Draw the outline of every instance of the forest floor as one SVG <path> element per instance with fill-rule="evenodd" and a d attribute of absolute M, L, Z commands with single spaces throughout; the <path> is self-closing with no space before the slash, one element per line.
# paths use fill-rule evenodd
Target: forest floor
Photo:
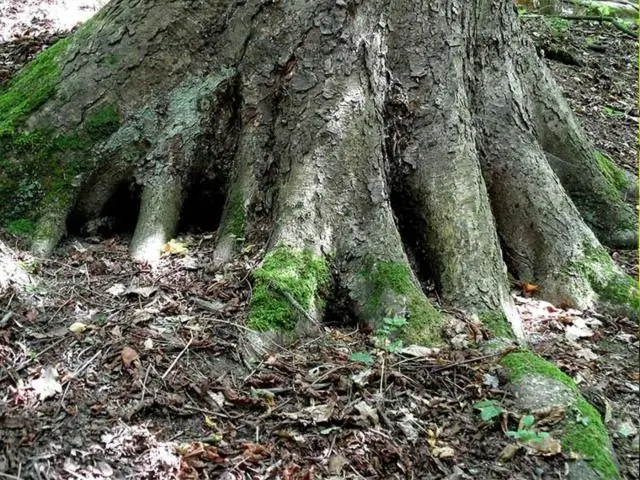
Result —
<path fill-rule="evenodd" d="M 353 326 L 325 325 L 321 336 L 287 349 L 278 348 L 256 365 L 246 365 L 237 353 L 244 312 L 251 293 L 248 278 L 264 252 L 247 245 L 241 257 L 218 272 L 210 269 L 215 232 L 185 233 L 155 269 L 129 261 L 126 238 L 69 238 L 52 259 L 38 260 L 21 250 L 19 241 L 5 235 L 3 241 L 40 281 L 25 292 L 10 290 L 0 297 L 0 478 L 43 479 L 171 478 L 284 479 L 342 478 L 367 479 L 508 479 L 565 478 L 571 451 L 550 457 L 509 448 L 518 443 L 504 432 L 515 427 L 522 412 L 510 412 L 503 425 L 483 422 L 473 405 L 485 399 L 497 400 L 508 410 L 511 405 L 496 364 L 498 359 L 472 347 L 484 334 L 472 319 L 456 318 L 446 327 L 451 348 L 390 353 L 374 347 L 371 337 Z M 533 348 L 574 378 L 587 397 L 599 408 L 612 437 L 624 477 L 639 479 L 640 376 L 638 326 L 627 319 L 557 308 L 513 290 Z M 636 173 L 637 91 L 637 43 L 611 27 L 594 23 L 556 22 L 538 18 L 526 21 L 526 27 L 548 58 L 547 62 L 596 146 L 624 168 Z M 57 25 L 46 9 L 64 1 L 3 2 L 0 14 L 0 83 L 70 25 Z M 611 252 L 629 273 L 637 277 L 636 252 Z M 554 422 L 539 411 L 536 423 Z M 70 3 L 91 10 L 94 1 Z"/>

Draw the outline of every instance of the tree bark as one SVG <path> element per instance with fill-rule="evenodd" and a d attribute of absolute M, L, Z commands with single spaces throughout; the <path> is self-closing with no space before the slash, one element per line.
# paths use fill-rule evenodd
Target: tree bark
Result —
<path fill-rule="evenodd" d="M 580 308 L 605 308 L 636 317 L 640 307 L 637 286 L 615 266 L 601 245 L 629 246 L 638 244 L 635 214 L 622 198 L 630 186 L 623 174 L 593 149 L 528 39 L 522 34 L 511 0 L 437 1 L 386 0 L 201 2 L 166 0 L 114 0 L 75 34 L 43 53 L 0 92 L 0 220 L 10 229 L 31 235 L 35 252 L 49 254 L 64 235 L 69 218 L 81 223 L 99 218 L 123 185 L 139 192 L 138 216 L 130 251 L 137 260 L 156 261 L 162 245 L 175 234 L 185 202 L 197 187 L 206 184 L 225 195 L 213 263 L 218 267 L 231 259 L 242 240 L 263 244 L 268 254 L 254 276 L 253 296 L 247 317 L 248 327 L 265 333 L 250 337 L 257 351 L 283 332 L 311 333 L 322 319 L 328 300 L 347 300 L 351 313 L 374 328 L 390 317 L 408 320 L 401 333 L 405 341 L 427 344 L 441 343 L 440 327 L 444 319 L 420 287 L 423 280 L 434 280 L 441 303 L 487 319 L 489 327 L 499 318 L 522 342 L 524 335 L 510 297 L 507 271 L 519 281 L 538 284 L 543 297 L 557 304 Z"/>

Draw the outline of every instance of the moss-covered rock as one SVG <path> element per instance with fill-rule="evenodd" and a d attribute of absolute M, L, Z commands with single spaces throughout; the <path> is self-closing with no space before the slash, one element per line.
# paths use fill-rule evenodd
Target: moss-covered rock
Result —
<path fill-rule="evenodd" d="M 283 330 L 293 330 L 303 315 L 290 299 L 292 299 L 309 314 L 313 315 L 322 305 L 322 289 L 326 288 L 330 281 L 330 271 L 326 259 L 315 255 L 309 250 L 298 251 L 291 248 L 282 246 L 267 254 L 261 267 L 254 272 L 255 282 L 248 317 L 248 327 L 260 331 Z"/>
<path fill-rule="evenodd" d="M 604 479 L 620 479 L 620 475 L 606 429 L 597 411 L 582 396 L 574 381 L 554 365 L 529 351 L 521 351 L 508 354 L 501 360 L 501 365 L 507 369 L 510 382 L 515 389 L 522 405 L 529 409 L 547 407 L 551 405 L 559 405 L 566 409 L 565 423 L 561 426 L 562 435 L 561 440 L 563 450 L 567 453 L 571 451 L 577 453 L 588 462 L 586 466 L 579 463 L 571 465 L 583 471 L 582 478 L 588 478 L 584 473 L 586 468 L 594 471 Z M 544 385 L 548 386 L 531 388 L 532 385 Z M 548 385 L 551 383 L 556 384 L 553 388 Z M 572 478 L 579 478 L 574 474 Z"/>
<path fill-rule="evenodd" d="M 406 326 L 402 328 L 400 335 L 405 342 L 424 345 L 432 345 L 441 343 L 441 337 L 442 317 L 415 284 L 410 271 L 406 265 L 400 262 L 388 261 L 371 261 L 361 274 L 370 291 L 369 302 L 365 313 L 369 319 L 381 320 L 386 317 L 400 316 L 403 312 L 408 321 Z M 400 300 L 404 305 L 396 305 Z M 396 311 L 386 311 L 391 307 Z"/>

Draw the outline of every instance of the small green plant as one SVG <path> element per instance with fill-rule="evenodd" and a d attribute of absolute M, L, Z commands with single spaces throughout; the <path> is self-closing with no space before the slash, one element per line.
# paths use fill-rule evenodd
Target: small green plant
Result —
<path fill-rule="evenodd" d="M 393 337 L 407 324 L 407 320 L 403 317 L 387 317 L 383 319 L 383 324 L 375 332 L 375 344 L 377 348 L 381 348 L 391 353 L 395 353 L 401 350 L 403 346 L 402 340 L 400 339 L 393 340 Z"/>
<path fill-rule="evenodd" d="M 624 117 L 625 113 L 612 107 L 608 106 L 605 105 L 603 108 L 605 115 L 612 118 L 617 118 Z"/>
<path fill-rule="evenodd" d="M 533 442 L 542 442 L 549 437 L 549 433 L 545 432 L 538 432 L 532 428 L 535 422 L 535 418 L 531 415 L 525 415 L 521 420 L 517 430 L 509 430 L 505 433 L 510 437 L 524 443 Z"/>
<path fill-rule="evenodd" d="M 374 363 L 374 360 L 371 354 L 367 352 L 354 352 L 350 357 L 350 361 L 353 362 L 358 363 L 362 363 L 366 365 L 370 365 Z"/>
<path fill-rule="evenodd" d="M 554 36 L 561 36 L 570 29 L 570 23 L 568 20 L 558 17 L 551 17 L 545 20 L 550 28 L 554 31 Z"/>
<path fill-rule="evenodd" d="M 488 422 L 494 418 L 506 412 L 506 411 L 499 403 L 494 400 L 484 400 L 486 401 L 479 402 L 473 405 L 474 409 L 480 410 L 480 416 L 483 421 Z"/>
<path fill-rule="evenodd" d="M 596 3 L 594 2 L 587 6 L 587 12 L 590 14 L 597 15 L 601 17 L 606 17 L 611 16 L 613 12 L 610 6 L 604 4 Z"/>

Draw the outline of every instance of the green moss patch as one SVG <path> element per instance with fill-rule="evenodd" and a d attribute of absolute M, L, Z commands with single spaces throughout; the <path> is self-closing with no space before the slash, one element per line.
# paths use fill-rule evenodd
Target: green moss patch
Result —
<path fill-rule="evenodd" d="M 607 450 L 609 440 L 606 429 L 599 414 L 595 408 L 581 397 L 574 407 L 573 416 L 567 424 L 562 440 L 563 450 L 578 452 L 588 460 L 590 465 L 606 479 L 616 479 L 621 478 L 618 469 Z"/>
<path fill-rule="evenodd" d="M 242 238 L 244 235 L 244 230 L 246 217 L 241 194 L 236 194 L 228 200 L 227 212 L 227 216 L 223 231 L 223 235 L 232 235 L 238 238 Z"/>
<path fill-rule="evenodd" d="M 72 133 L 58 133 L 50 130 L 18 131 L 1 135 L 0 152 L 0 224 L 15 232 L 27 233 L 27 229 L 14 227 L 35 222 L 43 211 L 57 208 L 68 200 L 77 176 L 93 167 L 91 151 L 96 142 L 106 138 L 120 126 L 119 114 L 114 106 L 108 105 L 97 109 L 87 117 L 83 127 Z"/>
<path fill-rule="evenodd" d="M 570 377 L 555 366 L 541 357 L 529 351 L 521 351 L 508 354 L 502 359 L 501 364 L 509 370 L 509 376 L 511 381 L 516 381 L 528 374 L 537 374 L 557 380 L 578 394 L 578 390 L 574 382 Z"/>
<path fill-rule="evenodd" d="M 321 299 L 320 290 L 328 286 L 330 279 L 330 272 L 328 264 L 324 258 L 316 256 L 309 250 L 297 251 L 287 247 L 280 247 L 266 255 L 262 266 L 254 272 L 255 283 L 251 301 L 248 319 L 248 327 L 259 331 L 280 330 L 293 330 L 302 314 L 286 296 L 290 295 L 296 303 L 308 312 L 312 311 Z"/>
<path fill-rule="evenodd" d="M 494 311 L 489 311 L 481 313 L 479 317 L 483 324 L 494 337 L 509 338 L 514 338 L 512 330 L 506 315 L 501 311 L 496 310 Z"/>
<path fill-rule="evenodd" d="M 371 263 L 364 270 L 362 274 L 371 291 L 369 304 L 366 313 L 370 318 L 379 319 L 389 315 L 397 317 L 397 312 L 383 312 L 386 295 L 402 296 L 406 298 L 406 303 L 408 322 L 406 326 L 402 328 L 401 336 L 405 342 L 426 345 L 441 343 L 440 329 L 442 324 L 442 319 L 440 315 L 413 282 L 410 270 L 406 265 L 400 262 L 388 261 L 376 261 Z"/>
<path fill-rule="evenodd" d="M 628 188 L 629 184 L 622 170 L 615 165 L 607 156 L 598 151 L 594 153 L 598 167 L 606 179 L 610 186 L 614 188 L 618 192 Z"/>
<path fill-rule="evenodd" d="M 618 269 L 608 254 L 603 248 L 586 245 L 584 251 L 583 259 L 571 262 L 564 267 L 564 274 L 570 276 L 578 275 L 586 279 L 602 301 L 614 305 L 627 307 L 635 317 L 640 316 L 640 290 L 638 286 L 638 282 Z"/>
<path fill-rule="evenodd" d="M 501 363 L 509 372 L 510 381 L 516 381 L 527 375 L 538 375 L 548 378 L 554 379 L 563 384 L 575 394 L 575 403 L 567 413 L 567 418 L 563 427 L 562 445 L 565 452 L 574 451 L 584 456 L 592 468 L 605 478 L 610 479 L 620 478 L 619 472 L 609 452 L 610 445 L 606 429 L 597 411 L 581 395 L 573 380 L 554 365 L 529 351 L 522 351 L 508 354 L 502 359 Z"/>
<path fill-rule="evenodd" d="M 34 111 L 42 105 L 55 94 L 60 74 L 60 65 L 69 45 L 70 39 L 63 39 L 46 49 L 14 76 L 4 88 L 0 89 L 0 139 L 4 136 L 13 134 L 18 126 Z"/>

